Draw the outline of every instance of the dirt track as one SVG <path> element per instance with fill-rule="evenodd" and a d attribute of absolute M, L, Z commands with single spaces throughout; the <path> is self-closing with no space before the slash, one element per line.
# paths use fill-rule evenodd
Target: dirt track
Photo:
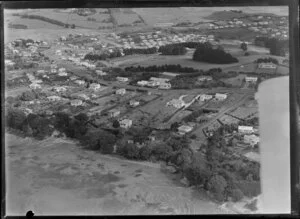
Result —
<path fill-rule="evenodd" d="M 227 214 L 204 195 L 192 189 L 184 187 L 178 182 L 177 176 L 162 172 L 159 166 L 145 163 L 141 165 L 137 162 L 129 162 L 125 160 L 99 154 L 92 151 L 83 150 L 73 142 L 60 139 L 50 138 L 41 142 L 27 138 L 23 139 L 7 133 L 6 138 L 6 150 L 7 192 L 6 203 L 7 215 L 23 215 L 29 210 L 35 211 L 35 215 L 76 215 L 145 214 Z"/>

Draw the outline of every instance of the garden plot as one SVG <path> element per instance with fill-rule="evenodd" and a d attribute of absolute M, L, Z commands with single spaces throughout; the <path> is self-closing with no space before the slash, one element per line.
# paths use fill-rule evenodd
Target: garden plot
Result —
<path fill-rule="evenodd" d="M 240 106 L 242 107 L 239 107 L 235 109 L 231 112 L 228 114 L 231 115 L 234 117 L 241 119 L 247 119 L 252 117 L 258 114 L 258 108 L 256 107 L 246 107 Z"/>
<path fill-rule="evenodd" d="M 222 122 L 224 124 L 229 124 L 238 123 L 240 120 L 231 116 L 227 115 L 225 115 L 219 119 L 221 123 Z"/>

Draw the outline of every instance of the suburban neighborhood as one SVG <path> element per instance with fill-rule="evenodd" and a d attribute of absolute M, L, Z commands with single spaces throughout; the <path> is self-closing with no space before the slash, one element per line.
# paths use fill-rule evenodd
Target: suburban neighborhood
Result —
<path fill-rule="evenodd" d="M 198 207 L 176 197 L 188 207 L 177 207 L 168 198 L 158 201 L 154 197 L 162 197 L 151 190 L 145 195 L 147 186 L 136 190 L 128 185 L 136 180 L 144 185 L 157 165 L 160 171 L 154 173 L 162 177 L 170 176 L 176 183 L 168 189 L 174 188 L 180 184 L 180 190 L 194 189 L 205 193 L 208 199 L 220 206 L 227 202 L 226 213 L 258 213 L 257 201 L 260 194 L 260 134 L 257 91 L 261 82 L 277 77 L 289 76 L 288 25 L 288 16 L 268 13 L 247 13 L 247 11 L 217 10 L 201 20 L 183 15 L 182 21 L 151 22 L 147 13 L 140 9 L 104 9 L 90 10 L 48 9 L 8 12 L 4 15 L 11 20 L 6 30 L 13 33 L 15 25 L 25 25 L 27 19 L 29 32 L 33 22 L 46 22 L 40 17 L 46 17 L 49 24 L 55 25 L 53 20 L 68 14 L 81 19 L 78 23 L 58 24 L 60 32 L 50 39 L 23 35 L 5 41 L 5 105 L 6 133 L 21 142 L 28 138 L 37 143 L 28 143 L 45 150 L 41 155 L 47 156 L 41 168 L 51 165 L 51 143 L 42 143 L 49 139 L 53 142 L 73 141 L 71 151 L 81 150 L 76 156 L 82 156 L 87 169 L 95 171 L 88 160 L 107 162 L 107 173 L 94 172 L 84 177 L 88 180 L 99 175 L 114 183 L 131 174 L 128 164 L 132 168 L 154 168 L 136 172 L 132 179 L 119 184 L 103 185 L 100 190 L 90 190 L 88 197 L 100 197 L 100 193 L 114 194 L 114 198 L 103 195 L 103 202 L 117 199 L 110 205 L 121 206 L 117 214 L 127 212 L 134 214 L 143 208 L 148 215 L 155 211 L 164 214 L 194 214 Z M 69 143 L 61 143 L 61 149 L 55 149 L 54 162 L 68 161 L 71 152 L 63 158 L 59 155 Z M 69 166 L 63 179 L 70 180 L 66 174 L 79 173 L 78 167 Z M 104 24 L 95 30 L 83 31 L 85 22 L 92 28 L 98 23 Z M 206 209 L 215 208 L 223 214 L 226 210 L 209 205 Z M 171 191 L 164 197 L 171 197 L 175 190 Z M 106 164 L 97 164 L 100 169 Z M 165 211 L 162 203 L 167 203 Z"/>

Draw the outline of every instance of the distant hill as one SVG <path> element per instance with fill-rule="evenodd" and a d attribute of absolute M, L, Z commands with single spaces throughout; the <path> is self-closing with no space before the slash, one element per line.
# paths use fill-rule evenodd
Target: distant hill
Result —
<path fill-rule="evenodd" d="M 235 18 L 245 17 L 247 14 L 243 12 L 231 11 L 217 11 L 215 12 L 214 12 L 210 15 L 204 18 L 207 18 L 205 19 L 216 20 L 229 20 Z"/>

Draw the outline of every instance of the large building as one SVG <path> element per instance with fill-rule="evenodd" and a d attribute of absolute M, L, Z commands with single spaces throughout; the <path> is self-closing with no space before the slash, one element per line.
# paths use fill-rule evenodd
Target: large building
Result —
<path fill-rule="evenodd" d="M 254 130 L 252 126 L 238 126 L 238 132 L 241 133 L 247 133 L 247 134 L 255 132 L 254 131 Z"/>
<path fill-rule="evenodd" d="M 185 125 L 181 125 L 183 126 L 178 127 L 178 129 L 177 129 L 179 134 L 182 135 L 186 134 L 191 131 L 192 131 L 193 127 Z"/>
<path fill-rule="evenodd" d="M 178 109 L 183 107 L 185 104 L 186 103 L 182 100 L 178 99 L 172 99 L 171 101 L 167 102 L 167 106 L 172 106 Z"/>
<path fill-rule="evenodd" d="M 116 77 L 116 79 L 120 82 L 127 82 L 129 79 L 125 77 Z"/>
<path fill-rule="evenodd" d="M 213 98 L 213 95 L 203 94 L 202 93 L 199 97 L 200 102 L 201 101 L 204 101 L 209 100 Z"/>
<path fill-rule="evenodd" d="M 216 93 L 215 95 L 215 99 L 218 100 L 223 100 L 227 99 L 227 94 Z"/>
<path fill-rule="evenodd" d="M 244 142 L 249 144 L 253 147 L 254 145 L 258 144 L 260 139 L 259 138 L 259 137 L 253 134 L 251 135 L 244 135 Z"/>
<path fill-rule="evenodd" d="M 119 123 L 121 128 L 125 128 L 126 129 L 131 127 L 132 125 L 132 120 L 128 119 L 122 119 L 124 120 L 120 120 Z"/>
<path fill-rule="evenodd" d="M 116 89 L 116 94 L 121 95 L 125 95 L 126 93 L 126 89 L 122 88 L 117 90 Z"/>
<path fill-rule="evenodd" d="M 199 76 L 198 79 L 198 81 L 202 82 L 207 81 L 211 81 L 214 79 L 210 76 Z"/>
<path fill-rule="evenodd" d="M 73 106 L 79 106 L 83 104 L 82 100 L 76 99 L 74 100 L 73 100 L 69 103 Z"/>
<path fill-rule="evenodd" d="M 115 109 L 113 109 L 109 111 L 108 112 L 109 117 L 113 118 L 111 117 L 116 117 L 120 115 L 120 110 Z"/>
<path fill-rule="evenodd" d="M 258 68 L 263 69 L 276 69 L 277 65 L 272 63 L 260 63 L 258 66 Z"/>
<path fill-rule="evenodd" d="M 257 82 L 258 78 L 256 77 L 247 77 L 249 76 L 245 77 L 245 81 L 248 82 Z"/>

